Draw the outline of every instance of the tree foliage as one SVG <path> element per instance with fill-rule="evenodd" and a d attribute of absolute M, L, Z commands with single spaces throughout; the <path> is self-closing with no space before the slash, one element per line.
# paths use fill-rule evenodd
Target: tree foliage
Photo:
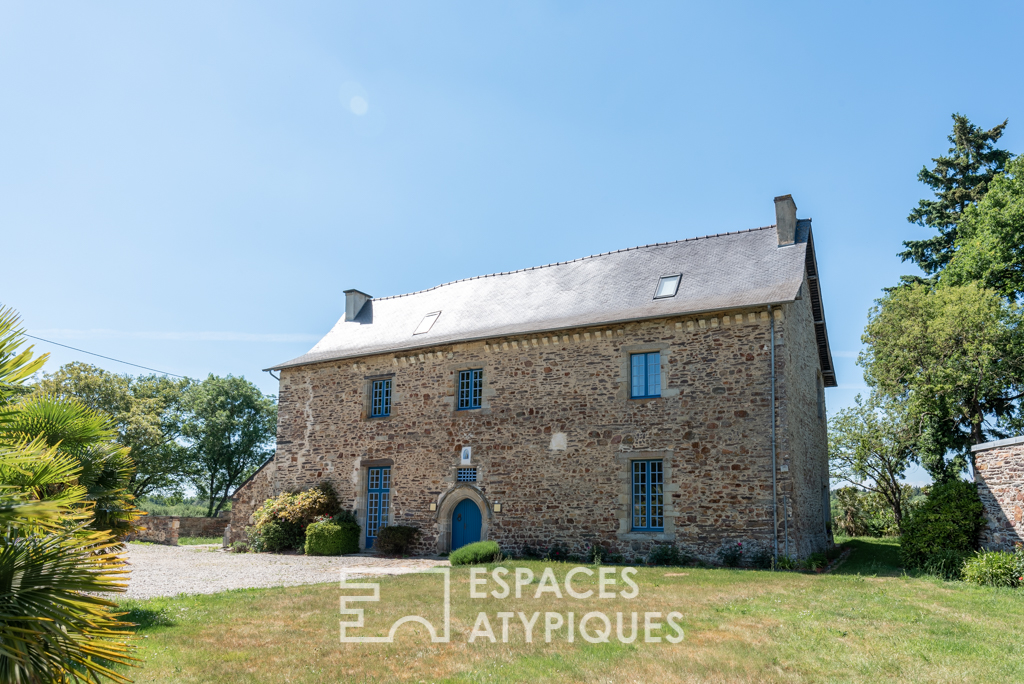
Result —
<path fill-rule="evenodd" d="M 1024 298 L 1024 156 L 1019 156 L 1007 163 L 1005 173 L 993 179 L 986 194 L 977 205 L 966 207 L 961 219 L 955 254 L 942 275 L 943 282 L 955 285 L 977 282 L 1000 293 L 1004 296 L 1018 302 Z"/>
<path fill-rule="evenodd" d="M 977 549 L 981 532 L 985 523 L 984 508 L 974 484 L 957 478 L 931 487 L 925 500 L 914 510 L 905 523 L 900 539 L 900 557 L 905 566 L 911 568 L 924 567 L 932 556 L 945 551 L 967 552 Z"/>
<path fill-rule="evenodd" d="M 843 409 L 829 419 L 829 457 L 831 478 L 868 492 L 875 492 L 890 509 L 897 529 L 902 526 L 907 496 L 901 481 L 915 457 L 914 448 L 917 436 L 914 426 L 909 422 L 903 405 L 874 393 L 865 401 L 857 395 L 854 407 Z"/>
<path fill-rule="evenodd" d="M 904 242 L 906 250 L 900 254 L 902 260 L 915 262 L 926 274 L 934 274 L 943 269 L 953 256 L 961 216 L 967 207 L 980 201 L 985 194 L 994 176 L 1002 172 L 1011 155 L 1007 151 L 996 148 L 995 144 L 1003 134 L 1007 120 L 987 131 L 973 124 L 966 116 L 953 113 L 953 133 L 947 138 L 952 145 L 946 155 L 933 158 L 934 168 L 923 167 L 917 178 L 934 191 L 935 200 L 922 199 L 908 217 L 909 222 L 937 230 L 939 234 L 929 238 Z"/>
<path fill-rule="evenodd" d="M 191 381 L 155 375 L 133 377 L 111 373 L 93 365 L 75 362 L 64 365 L 54 373 L 45 375 L 36 385 L 36 393 L 64 399 L 73 399 L 110 417 L 117 432 L 116 442 L 128 448 L 135 467 L 130 486 L 133 495 L 138 498 L 155 491 L 166 491 L 179 488 L 186 477 L 189 461 L 187 449 L 180 440 L 183 417 L 182 398 Z"/>
<path fill-rule="evenodd" d="M 932 288 L 924 283 L 891 290 L 872 308 L 862 341 L 867 345 L 857 362 L 864 367 L 867 383 L 888 397 L 905 404 L 909 420 L 916 424 L 920 462 L 938 482 L 950 479 L 963 469 L 970 458 L 970 445 L 985 442 L 990 435 L 1001 436 L 985 423 L 987 419 L 1005 420 L 1015 415 L 1024 389 L 1024 328 L 1021 309 L 990 289 L 973 284 Z M 955 456 L 948 463 L 944 455 L 951 450 Z"/>
<path fill-rule="evenodd" d="M 263 395 L 256 386 L 240 377 L 228 376 L 223 378 L 210 375 L 205 381 L 191 386 L 184 392 L 183 403 L 186 413 L 182 426 L 182 434 L 187 441 L 192 465 L 191 482 L 208 502 L 208 516 L 217 516 L 237 486 L 271 456 L 276 433 L 277 407 L 274 397 Z"/>
<path fill-rule="evenodd" d="M 121 622 L 114 603 L 100 594 L 126 590 L 127 572 L 121 545 L 110 532 L 87 530 L 95 502 L 88 501 L 88 488 L 82 484 L 83 466 L 75 456 L 61 452 L 61 443 L 48 444 L 46 438 L 17 433 L 9 427 L 33 422 L 21 414 L 26 404 L 18 400 L 28 378 L 46 358 L 34 359 L 30 347 L 22 351 L 24 339 L 13 310 L 0 310 L 0 423 L 6 430 L 0 444 L 0 615 L 0 682 L 130 681 L 111 666 L 134 664 L 127 623 Z M 69 443 L 77 436 L 82 447 L 90 444 L 83 433 L 68 429 Z"/>
<path fill-rule="evenodd" d="M 50 396 L 33 394 L 14 405 L 12 418 L 0 431 L 0 441 L 9 445 L 29 442 L 37 440 L 78 465 L 78 472 L 74 483 L 84 488 L 92 515 L 91 529 L 108 530 L 120 538 L 130 533 L 141 513 L 135 506 L 129 487 L 134 466 L 128 449 L 115 442 L 117 434 L 108 418 L 73 399 L 56 399 Z"/>

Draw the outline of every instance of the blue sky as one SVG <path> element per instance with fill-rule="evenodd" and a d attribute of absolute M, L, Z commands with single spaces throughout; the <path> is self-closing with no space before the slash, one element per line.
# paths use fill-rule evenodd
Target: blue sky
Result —
<path fill-rule="evenodd" d="M 773 224 L 773 196 L 792 192 L 802 217 L 813 217 L 825 306 L 840 386 L 827 392 L 831 412 L 865 389 L 855 358 L 868 309 L 882 287 L 915 270 L 895 257 L 903 240 L 929 235 L 904 219 L 927 189 L 915 180 L 919 167 L 944 150 L 954 110 L 987 127 L 1010 118 L 1004 148 L 1024 152 L 1024 91 L 1019 87 L 1021 3 L 386 3 L 5 3 L 0 6 L 0 232 L 5 255 L 0 301 L 19 310 L 31 334 L 192 378 L 233 372 L 275 393 L 277 384 L 260 369 L 306 352 L 341 316 L 347 287 L 383 297 L 469 276 L 536 265 L 642 244 Z M 39 342 L 57 364 L 82 359 L 122 373 L 132 369 Z"/>

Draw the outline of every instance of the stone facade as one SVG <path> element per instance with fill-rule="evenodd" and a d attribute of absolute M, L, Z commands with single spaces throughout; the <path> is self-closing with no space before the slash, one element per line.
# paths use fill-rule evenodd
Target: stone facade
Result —
<path fill-rule="evenodd" d="M 781 551 L 803 556 L 830 544 L 827 522 L 827 457 L 823 389 L 809 297 L 779 307 L 737 310 L 440 346 L 410 354 L 386 354 L 286 368 L 281 370 L 277 454 L 234 495 L 232 540 L 241 539 L 252 512 L 269 496 L 330 481 L 364 524 L 368 467 L 391 465 L 391 522 L 421 528 L 420 553 L 449 550 L 451 512 L 466 497 L 478 503 L 483 517 L 482 538 L 495 540 L 509 553 L 561 545 L 578 554 L 597 542 L 612 552 L 641 553 L 657 542 L 674 542 L 700 557 L 711 558 L 723 543 L 737 541 L 771 546 L 776 536 Z M 630 462 L 635 459 L 662 459 L 666 496 L 664 531 L 631 531 Z M 630 399 L 630 353 L 661 351 L 661 397 Z M 478 410 L 456 411 L 456 382 L 460 369 L 483 368 L 483 406 Z M 772 472 L 771 327 L 776 333 L 776 438 L 778 529 L 773 533 Z M 369 384 L 380 376 L 393 378 L 391 416 L 369 419 Z M 455 482 L 462 446 L 471 446 L 476 483 Z"/>
<path fill-rule="evenodd" d="M 988 522 L 982 534 L 981 543 L 984 548 L 1011 551 L 1016 544 L 1024 543 L 1024 436 L 1011 439 L 973 446 L 975 462 L 975 477 L 980 497 L 985 507 L 985 514 Z"/>

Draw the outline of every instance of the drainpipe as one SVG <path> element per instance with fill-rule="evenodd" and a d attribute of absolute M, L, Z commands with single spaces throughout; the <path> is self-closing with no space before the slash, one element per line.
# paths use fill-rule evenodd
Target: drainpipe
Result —
<path fill-rule="evenodd" d="M 773 526 L 774 558 L 777 566 L 779 551 L 778 539 L 777 482 L 776 449 L 776 402 L 775 398 L 776 390 L 775 336 L 774 319 L 771 305 L 767 306 L 770 326 L 771 374 L 771 456 L 773 503 Z"/>

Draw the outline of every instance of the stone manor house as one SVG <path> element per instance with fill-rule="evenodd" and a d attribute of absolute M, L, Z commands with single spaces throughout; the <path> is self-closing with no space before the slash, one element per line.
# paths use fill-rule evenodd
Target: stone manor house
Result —
<path fill-rule="evenodd" d="M 653 544 L 673 542 L 695 555 L 710 559 L 723 544 L 739 541 L 802 557 L 830 544 L 824 388 L 836 386 L 822 303 L 810 220 L 798 219 L 791 195 L 775 198 L 776 225 L 634 248 L 539 267 L 460 280 L 412 294 L 375 298 L 356 290 L 346 290 L 345 315 L 309 353 L 273 367 L 280 375 L 277 452 L 234 496 L 232 539 L 241 539 L 252 511 L 269 496 L 330 481 L 363 526 L 363 546 L 371 549 L 378 530 L 389 523 L 420 528 L 419 553 L 444 552 L 483 538 L 497 541 L 507 553 L 558 546 L 582 554 L 596 542 L 614 553 L 645 554 Z"/>

